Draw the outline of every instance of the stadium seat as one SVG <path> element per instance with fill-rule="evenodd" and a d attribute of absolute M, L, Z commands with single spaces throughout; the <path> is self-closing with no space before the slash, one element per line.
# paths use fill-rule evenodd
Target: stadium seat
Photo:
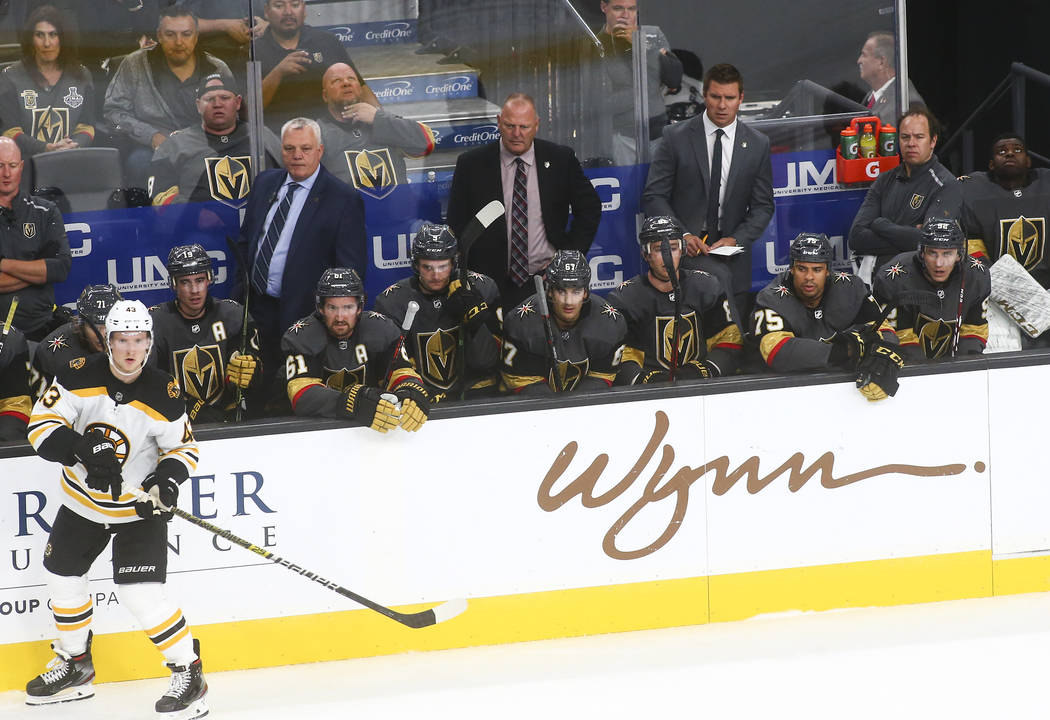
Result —
<path fill-rule="evenodd" d="M 59 190 L 69 205 L 69 211 L 78 212 L 106 209 L 111 193 L 122 186 L 122 171 L 119 151 L 114 148 L 92 147 L 37 154 L 30 159 L 33 181 L 34 194 L 39 189 L 47 189 L 41 194 L 46 197 Z"/>

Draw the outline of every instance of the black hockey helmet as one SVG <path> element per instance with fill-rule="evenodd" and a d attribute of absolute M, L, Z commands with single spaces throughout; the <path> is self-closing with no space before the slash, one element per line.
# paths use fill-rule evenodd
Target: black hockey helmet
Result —
<path fill-rule="evenodd" d="M 790 262 L 826 263 L 830 267 L 833 260 L 833 251 L 828 237 L 822 233 L 802 232 L 793 239 L 790 245 Z"/>
<path fill-rule="evenodd" d="M 174 247 L 169 253 L 166 265 L 168 275 L 169 285 L 174 291 L 176 278 L 182 276 L 201 273 L 207 273 L 209 283 L 214 280 L 214 275 L 211 258 L 200 244 L 191 244 Z"/>
<path fill-rule="evenodd" d="M 426 222 L 419 229 L 413 239 L 411 253 L 413 263 L 422 260 L 431 260 L 456 259 L 458 251 L 458 242 L 448 225 L 436 224 Z"/>
<path fill-rule="evenodd" d="M 683 231 L 674 218 L 666 216 L 653 216 L 645 219 L 638 237 L 640 248 L 644 255 L 647 251 L 648 245 L 653 242 L 669 241 L 683 238 Z"/>
<path fill-rule="evenodd" d="M 934 217 L 926 220 L 923 225 L 921 232 L 921 238 L 918 244 L 920 250 L 925 247 L 941 249 L 957 249 L 962 254 L 966 246 L 965 234 L 957 221 L 951 218 L 938 218 Z"/>
<path fill-rule="evenodd" d="M 589 288 L 591 276 L 590 267 L 583 253 L 577 250 L 558 250 L 546 268 L 545 281 L 547 289 Z"/>
<path fill-rule="evenodd" d="M 353 297 L 358 298 L 360 306 L 364 305 L 366 296 L 363 284 L 356 272 L 352 269 L 346 268 L 332 268 L 325 270 L 317 284 L 315 298 L 316 304 L 319 310 L 325 298 L 338 297 Z"/>
<path fill-rule="evenodd" d="M 87 285 L 83 290 L 76 303 L 78 318 L 78 324 L 89 322 L 97 326 L 104 326 L 106 318 L 110 310 L 116 302 L 123 298 L 115 286 L 111 284 L 100 284 L 98 285 Z"/>

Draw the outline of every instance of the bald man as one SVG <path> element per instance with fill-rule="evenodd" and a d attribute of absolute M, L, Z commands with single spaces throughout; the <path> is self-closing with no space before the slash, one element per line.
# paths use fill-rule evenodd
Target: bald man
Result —
<path fill-rule="evenodd" d="M 323 164 L 334 175 L 362 192 L 377 198 L 385 197 L 398 185 L 406 182 L 405 156 L 424 157 L 434 150 L 435 141 L 433 133 L 427 125 L 400 117 L 381 108 L 370 93 L 365 93 L 366 86 L 353 67 L 345 63 L 335 63 L 325 71 L 322 81 L 322 98 L 328 111 L 319 119 L 325 148 Z"/>
<path fill-rule="evenodd" d="M 38 341 L 65 320 L 54 318 L 55 300 L 53 285 L 65 281 L 71 266 L 71 255 L 61 214 L 55 204 L 43 198 L 21 194 L 20 186 L 24 164 L 21 153 L 16 143 L 8 137 L 0 137 L 0 324 L 6 318 L 13 298 L 20 298 L 12 324 L 22 331 L 28 340 Z"/>
<path fill-rule="evenodd" d="M 573 149 L 537 138 L 539 120 L 532 98 L 522 93 L 513 93 L 506 100 L 497 119 L 501 140 L 466 151 L 458 157 L 449 198 L 447 218 L 456 235 L 460 234 L 479 210 L 493 200 L 499 200 L 505 207 L 505 216 L 493 222 L 473 246 L 467 260 L 467 267 L 497 280 L 504 309 L 510 309 L 536 291 L 531 278 L 544 270 L 557 250 L 578 250 L 586 255 L 598 228 L 602 212 L 600 199 L 583 171 Z"/>

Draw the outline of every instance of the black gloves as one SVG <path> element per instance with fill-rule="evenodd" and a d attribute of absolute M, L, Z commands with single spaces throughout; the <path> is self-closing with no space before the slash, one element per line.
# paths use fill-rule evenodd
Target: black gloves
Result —
<path fill-rule="evenodd" d="M 90 489 L 101 492 L 109 490 L 113 501 L 117 501 L 121 494 L 122 488 L 121 465 L 115 455 L 115 443 L 98 429 L 92 429 L 83 435 L 73 448 L 74 456 L 87 470 L 86 483 Z"/>
<path fill-rule="evenodd" d="M 686 363 L 679 367 L 676 372 L 676 379 L 688 380 L 691 379 L 704 379 L 714 377 L 718 377 L 720 373 L 717 367 L 711 363 L 693 360 Z"/>
<path fill-rule="evenodd" d="M 379 389 L 358 384 L 354 384 L 343 393 L 344 401 L 340 411 L 341 415 L 367 425 L 380 432 L 384 432 L 395 427 L 399 424 L 400 414 L 397 407 L 387 399 L 383 397 Z"/>
<path fill-rule="evenodd" d="M 482 325 L 489 325 L 495 321 L 495 310 L 489 306 L 484 297 L 467 283 L 457 279 L 450 284 L 447 302 L 452 313 L 460 317 L 467 330 L 474 334 Z"/>
<path fill-rule="evenodd" d="M 895 394 L 899 385 L 897 379 L 904 364 L 902 358 L 897 352 L 895 347 L 879 340 L 873 345 L 869 346 L 868 350 L 859 364 L 856 385 L 859 391 L 870 401 L 878 401 Z"/>
<path fill-rule="evenodd" d="M 142 490 L 151 497 L 147 500 L 139 500 L 135 502 L 135 511 L 142 519 L 147 519 L 157 516 L 163 521 L 169 521 L 173 515 L 171 510 L 165 510 L 161 508 L 172 508 L 176 506 L 179 492 L 179 487 L 176 481 L 158 468 L 157 472 L 149 474 L 142 484 Z"/>

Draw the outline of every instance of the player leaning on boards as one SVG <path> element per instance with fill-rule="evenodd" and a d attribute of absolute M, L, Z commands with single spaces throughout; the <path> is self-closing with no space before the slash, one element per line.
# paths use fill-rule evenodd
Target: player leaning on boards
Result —
<path fill-rule="evenodd" d="M 404 336 L 390 319 L 377 312 L 364 313 L 365 295 L 363 283 L 352 269 L 332 268 L 324 272 L 316 286 L 316 312 L 292 325 L 282 338 L 281 348 L 286 358 L 285 367 L 288 398 L 295 414 L 351 419 L 381 432 L 400 426 L 407 431 L 417 431 L 428 418 L 430 400 L 403 347 Z"/>
<path fill-rule="evenodd" d="M 607 300 L 624 315 L 628 326 L 627 345 L 616 381 L 618 385 L 658 382 L 677 379 L 694 380 L 735 374 L 739 365 L 742 345 L 742 333 L 732 314 L 725 289 L 716 277 L 701 270 L 680 270 L 684 232 L 672 217 L 656 216 L 645 219 L 638 238 L 642 255 L 649 271 L 624 282 Z"/>
<path fill-rule="evenodd" d="M 543 284 L 545 298 L 550 309 L 549 314 L 542 312 L 539 291 L 512 310 L 505 321 L 505 336 L 503 382 L 509 391 L 523 395 L 546 394 L 553 392 L 592 391 L 609 388 L 615 379 L 625 348 L 626 322 L 620 312 L 600 298 L 591 298 L 589 291 L 591 272 L 586 257 L 579 250 L 558 250 L 546 269 Z"/>
<path fill-rule="evenodd" d="M 106 353 L 94 355 L 78 368 L 63 369 L 34 407 L 28 429 L 29 441 L 43 459 L 63 464 L 60 482 L 62 498 L 44 553 L 50 603 L 59 637 L 52 645 L 56 655 L 45 671 L 27 684 L 27 704 L 38 705 L 92 697 L 94 671 L 91 655 L 93 602 L 88 591 L 87 571 L 112 539 L 112 564 L 118 599 L 135 617 L 164 658 L 172 674 L 169 690 L 156 702 L 155 710 L 181 719 L 199 717 L 207 713 L 199 648 L 180 609 L 166 597 L 167 523 L 172 513 L 161 513 L 156 503 L 172 507 L 177 501 L 179 486 L 197 466 L 198 450 L 178 387 L 171 376 L 145 365 L 152 345 L 152 319 L 142 302 L 122 300 L 114 304 L 105 321 Z M 150 495 L 150 501 L 137 501 L 131 491 L 140 489 Z"/>
<path fill-rule="evenodd" d="M 375 309 L 400 325 L 406 318 L 410 304 L 415 301 L 419 309 L 406 333 L 405 347 L 433 403 L 445 399 L 472 399 L 494 395 L 497 389 L 501 349 L 500 297 L 495 281 L 483 274 L 467 271 L 459 261 L 459 244 L 448 225 L 424 223 L 414 236 L 411 252 L 414 275 L 389 286 L 376 300 Z"/>
<path fill-rule="evenodd" d="M 790 243 L 790 269 L 773 279 L 758 295 L 751 319 L 751 334 L 764 363 L 775 372 L 811 371 L 829 369 L 860 370 L 865 382 L 857 388 L 872 401 L 896 394 L 897 378 L 902 363 L 893 346 L 897 344 L 896 334 L 886 322 L 881 310 L 860 278 L 850 273 L 832 271 L 833 252 L 827 236 L 823 234 L 802 232 Z"/>

